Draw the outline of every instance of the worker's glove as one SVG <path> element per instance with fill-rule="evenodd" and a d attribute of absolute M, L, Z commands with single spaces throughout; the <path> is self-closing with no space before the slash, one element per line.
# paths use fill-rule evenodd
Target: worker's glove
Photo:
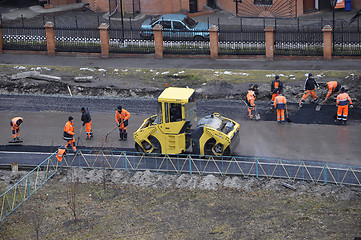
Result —
<path fill-rule="evenodd" d="M 353 105 L 351 103 L 350 108 L 353 108 Z"/>
<path fill-rule="evenodd" d="M 304 94 L 308 93 L 307 92 L 307 90 L 304 90 Z"/>
<path fill-rule="evenodd" d="M 317 87 L 317 90 L 321 89 L 319 88 L 321 87 Z"/>

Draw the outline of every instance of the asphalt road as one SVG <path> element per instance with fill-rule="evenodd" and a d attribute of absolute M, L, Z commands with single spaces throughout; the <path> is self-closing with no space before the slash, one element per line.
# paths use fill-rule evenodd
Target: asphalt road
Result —
<path fill-rule="evenodd" d="M 0 114 L 0 134 L 5 137 L 0 139 L 0 145 L 9 146 L 8 142 L 11 138 L 9 123 L 10 119 L 20 115 L 25 118 L 21 128 L 21 136 L 24 140 L 23 145 L 46 146 L 56 148 L 65 144 L 62 138 L 63 128 L 69 115 L 74 116 L 76 137 L 78 137 L 81 129 L 80 116 L 80 107 L 84 105 L 90 108 L 93 121 L 93 131 L 95 136 L 92 141 L 85 141 L 85 135 L 84 130 L 78 145 L 88 148 L 96 148 L 107 147 L 133 149 L 134 145 L 132 134 L 140 125 L 145 118 L 155 112 L 154 100 L 140 99 L 81 98 L 72 98 L 56 96 L 47 97 L 21 95 L 17 96 L 1 95 L 0 100 L 1 109 Z M 248 121 L 244 119 L 247 113 L 246 107 L 231 101 L 211 100 L 198 103 L 198 118 L 217 110 L 220 113 L 241 123 L 240 135 L 240 142 L 235 151 L 235 155 L 301 160 L 316 161 L 361 166 L 361 151 L 359 144 L 361 129 L 358 124 L 344 126 L 288 123 L 282 126 L 273 121 Z M 103 138 L 115 125 L 114 116 L 116 107 L 119 102 L 132 114 L 128 128 L 129 136 L 128 142 L 118 141 L 118 134 L 115 130 L 105 142 Z M 19 146 L 19 151 L 23 151 Z"/>

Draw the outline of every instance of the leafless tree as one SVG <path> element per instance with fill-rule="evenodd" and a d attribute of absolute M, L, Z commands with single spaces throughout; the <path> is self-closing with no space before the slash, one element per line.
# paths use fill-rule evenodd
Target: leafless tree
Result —
<path fill-rule="evenodd" d="M 39 240 L 40 230 L 41 227 L 43 223 L 44 217 L 44 203 L 47 199 L 46 195 L 42 195 L 38 194 L 40 195 L 35 196 L 29 201 L 27 202 L 29 203 L 26 208 L 25 219 L 27 219 L 34 230 L 35 232 L 35 239 Z"/>
<path fill-rule="evenodd" d="M 74 218 L 74 221 L 77 221 L 77 203 L 79 184 L 79 180 L 77 179 L 75 179 L 73 166 L 72 168 L 71 166 L 71 172 L 67 190 L 67 203 L 71 211 Z"/>

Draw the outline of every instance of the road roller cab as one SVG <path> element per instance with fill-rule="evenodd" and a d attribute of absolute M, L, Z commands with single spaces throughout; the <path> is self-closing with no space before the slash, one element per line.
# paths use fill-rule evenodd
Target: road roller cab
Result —
<path fill-rule="evenodd" d="M 177 154 L 183 153 L 192 146 L 192 151 L 197 154 L 204 155 L 219 155 L 230 154 L 230 146 L 232 141 L 239 131 L 239 124 L 232 120 L 223 117 L 216 113 L 204 118 L 197 124 L 195 89 L 170 87 L 164 90 L 158 98 L 157 114 L 147 118 L 134 134 L 135 146 L 136 150 L 140 152 L 150 153 Z M 196 127 L 193 131 L 191 127 Z"/>

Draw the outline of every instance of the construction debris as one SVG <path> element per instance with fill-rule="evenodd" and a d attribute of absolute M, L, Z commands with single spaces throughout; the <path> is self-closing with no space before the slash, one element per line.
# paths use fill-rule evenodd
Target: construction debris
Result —
<path fill-rule="evenodd" d="M 79 83 L 85 83 L 92 82 L 93 78 L 93 76 L 84 76 L 80 77 L 74 77 L 74 82 Z"/>
<path fill-rule="evenodd" d="M 27 72 L 23 72 L 15 74 L 10 77 L 11 80 L 15 80 L 27 78 L 32 78 L 38 80 L 42 80 L 52 82 L 59 82 L 62 80 L 61 77 L 54 76 L 50 75 L 41 74 L 40 72 L 36 71 L 29 71 Z"/>

